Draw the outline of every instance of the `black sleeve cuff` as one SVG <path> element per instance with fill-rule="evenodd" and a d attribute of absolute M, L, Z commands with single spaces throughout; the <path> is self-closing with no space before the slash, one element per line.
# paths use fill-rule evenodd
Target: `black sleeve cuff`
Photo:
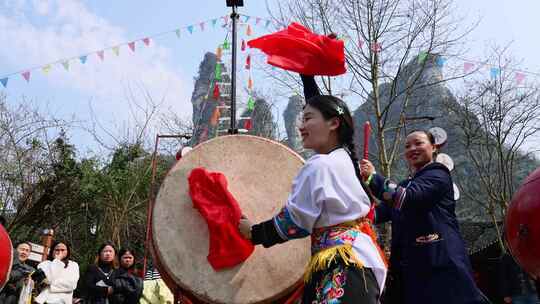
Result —
<path fill-rule="evenodd" d="M 320 95 L 320 92 L 316 82 L 314 76 L 312 76 L 304 75 L 300 74 L 303 85 L 305 99 L 306 101 L 312 97 Z"/>
<path fill-rule="evenodd" d="M 262 244 L 266 249 L 276 244 L 284 243 L 286 240 L 282 239 L 279 235 L 275 227 L 272 219 L 252 226 L 251 231 L 251 242 L 255 245 Z"/>

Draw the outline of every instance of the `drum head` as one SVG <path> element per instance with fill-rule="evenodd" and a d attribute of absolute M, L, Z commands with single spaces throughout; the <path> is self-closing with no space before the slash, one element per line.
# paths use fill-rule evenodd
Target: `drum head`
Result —
<path fill-rule="evenodd" d="M 13 247 L 11 241 L 7 232 L 4 227 L 0 224 L 0 292 L 8 281 L 13 259 Z"/>
<path fill-rule="evenodd" d="M 309 238 L 291 241 L 266 249 L 258 245 L 253 254 L 243 263 L 232 268 L 215 272 L 207 260 L 209 245 L 208 229 L 204 219 L 193 207 L 188 192 L 189 188 L 187 179 L 191 170 L 197 167 L 203 167 L 210 171 L 222 172 L 228 180 L 229 190 L 237 200 L 244 214 L 255 223 L 270 219 L 274 215 L 284 206 L 294 178 L 303 164 L 302 158 L 283 145 L 260 137 L 241 135 L 219 137 L 205 142 L 183 156 L 168 173 L 160 188 L 153 210 L 152 221 L 152 235 L 156 253 L 163 269 L 180 287 L 188 290 L 201 300 L 211 303 L 270 303 L 288 293 L 301 278 L 310 256 L 310 247 Z"/>

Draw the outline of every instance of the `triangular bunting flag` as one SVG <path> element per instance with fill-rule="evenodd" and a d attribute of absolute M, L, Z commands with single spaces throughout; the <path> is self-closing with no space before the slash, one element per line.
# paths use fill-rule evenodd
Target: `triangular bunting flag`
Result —
<path fill-rule="evenodd" d="M 30 71 L 26 71 L 21 74 L 26 81 L 29 82 L 30 78 Z"/>
<path fill-rule="evenodd" d="M 248 88 L 250 91 L 253 87 L 253 81 L 251 77 L 249 77 L 248 82 Z"/>
<path fill-rule="evenodd" d="M 217 19 L 212 19 L 211 23 L 212 21 L 212 26 L 215 27 L 217 23 Z"/>
<path fill-rule="evenodd" d="M 214 99 L 219 99 L 220 95 L 220 92 L 218 84 L 216 83 L 214 87 L 213 94 Z"/>
<path fill-rule="evenodd" d="M 268 27 L 270 25 L 271 21 L 269 20 L 267 20 L 265 24 L 265 27 Z"/>
<path fill-rule="evenodd" d="M 191 25 L 187 27 L 187 30 L 191 33 L 189 34 L 193 34 L 193 25 Z"/>
<path fill-rule="evenodd" d="M 7 85 L 9 78 L 8 77 L 0 79 L 0 83 L 2 84 L 4 88 L 7 88 Z"/>
<path fill-rule="evenodd" d="M 245 120 L 244 125 L 244 129 L 249 130 L 253 129 L 252 128 L 252 122 L 251 118 L 249 118 Z"/>
<path fill-rule="evenodd" d="M 147 46 L 149 46 L 150 42 L 150 38 L 146 37 L 148 38 L 144 38 L 142 39 L 144 44 Z"/>
<path fill-rule="evenodd" d="M 242 38 L 241 47 L 241 51 L 245 51 L 246 45 L 244 40 Z"/>
<path fill-rule="evenodd" d="M 201 133 L 200 137 L 200 141 L 204 141 L 207 140 L 208 136 L 208 127 L 206 126 Z"/>
<path fill-rule="evenodd" d="M 215 79 L 217 80 L 221 80 L 221 64 L 219 63 L 217 63 L 215 69 Z"/>
<path fill-rule="evenodd" d="M 379 43 L 375 43 L 371 44 L 371 51 L 377 53 L 381 51 L 382 49 L 381 44 Z"/>
<path fill-rule="evenodd" d="M 229 21 L 229 15 L 226 15 L 222 17 L 225 25 L 227 25 Z"/>
<path fill-rule="evenodd" d="M 252 34 L 252 30 L 250 25 L 248 24 L 247 28 L 246 33 L 247 36 L 251 36 Z"/>
<path fill-rule="evenodd" d="M 131 50 L 133 52 L 135 52 L 135 42 L 133 41 L 134 42 L 130 42 L 129 41 L 128 46 Z"/>
<path fill-rule="evenodd" d="M 249 96 L 247 104 L 247 109 L 249 110 L 253 110 L 255 106 L 255 104 L 253 98 L 250 96 Z"/>
<path fill-rule="evenodd" d="M 428 53 L 424 51 L 423 51 L 418 54 L 418 63 L 422 64 L 423 63 L 424 63 L 428 55 Z"/>
<path fill-rule="evenodd" d="M 204 28 L 205 22 L 201 22 L 200 24 L 199 22 L 199 25 L 201 29 L 201 31 L 204 31 Z"/>
<path fill-rule="evenodd" d="M 447 60 L 447 59 L 441 56 L 438 56 L 436 62 L 437 66 L 442 67 L 444 66 Z"/>
<path fill-rule="evenodd" d="M 474 66 L 474 64 L 469 62 L 465 62 L 463 65 L 463 67 L 464 73 L 468 73 Z"/>
<path fill-rule="evenodd" d="M 177 29 L 175 32 L 178 39 L 179 37 L 180 39 L 181 33 L 180 29 Z"/>
<path fill-rule="evenodd" d="M 246 58 L 246 63 L 245 67 L 248 71 L 250 69 L 251 63 L 251 58 L 249 54 Z"/>
<path fill-rule="evenodd" d="M 46 65 L 42 67 L 42 70 L 44 74 L 48 74 L 49 73 L 51 69 L 51 65 Z"/>
<path fill-rule="evenodd" d="M 518 85 L 522 83 L 525 79 L 526 75 L 523 73 L 518 72 L 515 74 L 515 78 L 516 82 Z"/>
<path fill-rule="evenodd" d="M 222 48 L 218 46 L 217 50 L 216 51 L 216 55 L 218 60 L 220 61 L 222 56 Z"/>
<path fill-rule="evenodd" d="M 230 48 L 230 44 L 227 40 L 225 41 L 224 42 L 222 48 L 224 50 L 229 50 Z"/>
<path fill-rule="evenodd" d="M 98 56 L 101 60 L 102 62 L 104 59 L 104 51 L 102 50 L 100 51 L 98 51 L 97 54 Z"/>
<path fill-rule="evenodd" d="M 212 126 L 216 126 L 218 123 L 220 116 L 220 110 L 216 107 L 211 117 L 210 121 L 210 125 Z"/>
<path fill-rule="evenodd" d="M 85 64 L 87 60 L 87 55 L 82 55 L 84 56 L 80 56 L 79 59 L 81 63 L 81 64 Z"/>
<path fill-rule="evenodd" d="M 260 23 L 261 19 L 262 18 L 258 17 L 257 16 L 255 24 L 258 25 Z"/>
<path fill-rule="evenodd" d="M 119 56 L 119 48 L 120 47 L 116 46 L 112 48 L 113 53 L 117 56 Z"/>
<path fill-rule="evenodd" d="M 67 72 L 69 69 L 69 61 L 64 61 L 63 60 L 62 65 Z"/>
<path fill-rule="evenodd" d="M 358 45 L 360 49 L 363 48 L 364 44 L 364 41 L 363 40 L 359 40 L 358 43 Z"/>
<path fill-rule="evenodd" d="M 250 20 L 250 16 L 244 16 L 245 18 L 244 22 L 246 22 L 246 23 Z"/>
<path fill-rule="evenodd" d="M 492 67 L 490 70 L 490 74 L 491 78 L 495 79 L 496 78 L 498 77 L 500 73 L 500 69 L 496 67 Z"/>

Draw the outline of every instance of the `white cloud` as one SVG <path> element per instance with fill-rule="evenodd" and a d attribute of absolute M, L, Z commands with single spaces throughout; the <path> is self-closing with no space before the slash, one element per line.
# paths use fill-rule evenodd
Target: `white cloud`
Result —
<path fill-rule="evenodd" d="M 191 105 L 189 101 L 192 81 L 171 68 L 174 59 L 171 50 L 156 41 L 152 41 L 150 47 L 145 46 L 142 41 L 137 41 L 135 54 L 124 44 L 120 49 L 120 56 L 116 57 L 111 50 L 105 51 L 105 61 L 101 62 L 96 54 L 89 54 L 87 63 L 83 66 L 78 59 L 71 60 L 69 72 L 65 71 L 61 64 L 55 64 L 47 76 L 43 77 L 41 69 L 32 71 L 30 87 L 34 81 L 43 81 L 47 83 L 47 92 L 40 92 L 54 97 L 53 102 L 66 102 L 58 92 L 62 89 L 68 89 L 86 100 L 92 98 L 96 111 L 109 110 L 103 115 L 109 115 L 111 111 L 117 119 L 127 119 L 128 115 L 126 110 L 125 89 L 127 84 L 142 85 L 156 100 L 165 97 L 164 108 L 172 106 L 181 113 L 191 113 Z M 76 56 L 120 43 L 127 42 L 129 38 L 124 29 L 95 14 L 79 0 L 7 0 L 0 7 L 0 27 L 2 31 L 0 38 L 0 66 L 8 67 L 16 70 L 34 66 L 38 66 L 61 59 Z M 23 81 L 20 77 L 14 77 L 10 82 Z"/>

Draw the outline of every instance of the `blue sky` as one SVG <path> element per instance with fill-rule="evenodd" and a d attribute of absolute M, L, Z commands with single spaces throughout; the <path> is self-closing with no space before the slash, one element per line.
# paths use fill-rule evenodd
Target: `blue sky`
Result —
<path fill-rule="evenodd" d="M 76 56 L 157 33 L 195 24 L 194 34 L 189 34 L 184 28 L 179 39 L 172 33 L 151 41 L 150 47 L 145 47 L 140 41 L 136 46 L 136 52 L 132 53 L 126 45 L 120 48 L 120 56 L 116 57 L 110 50 L 105 52 L 105 61 L 101 63 L 95 55 L 89 57 L 84 66 L 74 60 L 67 73 L 60 65 L 55 65 L 47 75 L 40 71 L 33 71 L 30 82 L 26 83 L 20 75 L 11 76 L 7 89 L 0 89 L 7 94 L 10 102 L 17 102 L 23 96 L 48 105 L 51 111 L 62 117 L 68 117 L 74 114 L 81 120 L 89 119 L 88 109 L 90 103 L 103 124 L 112 128 L 129 123 L 130 116 L 127 110 L 126 89 L 144 87 L 155 100 L 163 100 L 164 107 L 182 116 L 189 117 L 191 110 L 190 98 L 198 66 L 205 52 L 214 51 L 218 43 L 223 41 L 226 32 L 219 27 L 215 29 L 208 23 L 203 33 L 197 24 L 201 21 L 218 17 L 229 13 L 224 1 L 219 0 L 177 1 L 160 1 L 120 0 L 109 1 L 53 0 L 1 0 L 0 7 L 0 78 L 7 74 L 61 59 Z M 534 72 L 540 72 L 540 40 L 535 35 L 540 23 L 536 15 L 540 10 L 540 2 L 533 0 L 524 1 L 480 0 L 470 1 L 456 0 L 457 13 L 471 20 L 480 16 L 483 20 L 470 37 L 470 59 L 480 59 L 485 55 L 485 42 L 504 44 L 513 41 L 512 52 L 523 61 L 524 67 Z M 245 0 L 245 6 L 240 13 L 264 17 L 268 16 L 264 0 Z M 74 143 L 84 146 L 94 145 L 81 131 L 71 134 Z M 266 33 L 263 27 L 253 27 L 255 36 Z"/>

